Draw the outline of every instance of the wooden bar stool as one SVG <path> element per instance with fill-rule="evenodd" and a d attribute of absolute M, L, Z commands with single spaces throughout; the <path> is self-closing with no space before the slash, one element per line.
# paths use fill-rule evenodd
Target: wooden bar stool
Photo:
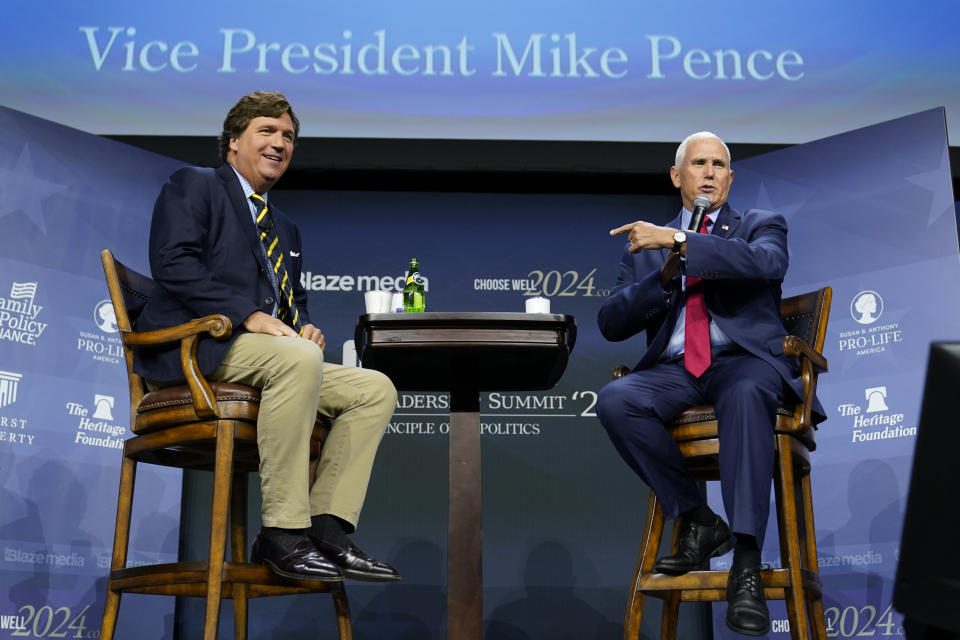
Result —
<path fill-rule="evenodd" d="M 206 598 L 203 640 L 216 640 L 221 599 L 233 598 L 235 639 L 246 640 L 249 598 L 319 592 L 332 594 L 340 640 L 352 640 L 352 625 L 344 584 L 280 578 L 262 565 L 247 562 L 247 473 L 259 470 L 256 430 L 260 393 L 258 389 L 236 384 L 208 382 L 200 372 L 196 360 L 197 340 L 202 333 L 221 338 L 231 335 L 230 319 L 221 315 L 210 316 L 158 331 L 132 332 L 131 323 L 157 286 L 151 279 L 120 264 L 107 249 L 100 253 L 123 344 L 129 382 L 132 436 L 124 444 L 113 551 L 100 638 L 111 640 L 114 635 L 121 596 L 124 592 Z M 139 462 L 214 472 L 209 551 L 207 560 L 126 567 L 136 470 Z M 148 392 L 143 379 L 132 371 L 133 348 L 179 342 L 185 384 Z M 319 456 L 328 428 L 318 415 L 310 443 L 311 480 L 315 477 Z M 226 558 L 228 533 L 230 541 L 230 559 Z"/>
<path fill-rule="evenodd" d="M 803 401 L 798 405 L 778 409 L 774 438 L 776 453 L 774 486 L 782 568 L 762 570 L 765 598 L 786 601 L 792 640 L 827 640 L 816 546 L 810 479 L 810 453 L 815 446 L 811 412 L 819 373 L 827 371 L 827 362 L 822 353 L 833 290 L 827 286 L 818 290 L 781 300 L 781 317 L 789 335 L 784 338 L 784 354 L 800 358 L 804 392 Z M 664 527 L 664 513 L 652 491 L 626 612 L 624 628 L 624 640 L 636 640 L 639 634 L 646 596 L 661 598 L 663 602 L 660 638 L 676 639 L 678 610 L 680 602 L 725 601 L 728 573 L 724 571 L 694 571 L 678 576 L 655 573 L 653 569 L 661 544 Z M 684 411 L 668 428 L 679 447 L 691 472 L 698 480 L 719 480 L 718 455 L 719 447 L 717 421 L 712 406 L 697 406 Z M 621 364 L 614 371 L 615 379 L 630 371 Z M 675 553 L 678 528 L 674 527 L 672 548 Z"/>

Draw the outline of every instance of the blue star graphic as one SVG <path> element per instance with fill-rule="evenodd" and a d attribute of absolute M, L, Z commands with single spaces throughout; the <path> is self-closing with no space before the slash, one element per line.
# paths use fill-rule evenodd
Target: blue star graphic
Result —
<path fill-rule="evenodd" d="M 13 169 L 0 168 L 0 219 L 18 212 L 24 213 L 41 231 L 45 236 L 47 232 L 43 210 L 42 201 L 50 196 L 66 190 L 67 186 L 37 176 L 29 145 L 25 143 Z"/>
<path fill-rule="evenodd" d="M 933 195 L 928 215 L 927 227 L 931 227 L 945 214 L 953 214 L 955 210 L 949 172 L 949 152 L 946 144 L 944 144 L 942 156 L 938 167 L 925 172 L 918 173 L 907 177 L 907 181 L 929 191 Z"/>

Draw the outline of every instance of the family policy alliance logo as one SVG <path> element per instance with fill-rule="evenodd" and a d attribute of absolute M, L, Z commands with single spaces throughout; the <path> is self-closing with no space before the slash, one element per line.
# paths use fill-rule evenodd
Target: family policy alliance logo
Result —
<path fill-rule="evenodd" d="M 895 344 L 903 341 L 903 334 L 898 322 L 879 323 L 884 310 L 884 302 L 882 297 L 876 290 L 863 290 L 854 295 L 850 302 L 850 316 L 860 327 L 840 332 L 838 344 L 840 352 L 851 353 L 856 356 L 861 356 L 884 353 Z"/>
<path fill-rule="evenodd" d="M 38 317 L 43 308 L 35 303 L 38 282 L 29 282 L 21 283 L 13 282 L 8 297 L 0 297 L 0 339 L 36 347 L 37 341 L 49 324 L 39 321 Z"/>
<path fill-rule="evenodd" d="M 95 304 L 92 313 L 92 319 L 99 332 L 81 330 L 78 337 L 77 350 L 89 354 L 93 360 L 113 364 L 120 363 L 122 356 L 122 343 L 118 335 L 118 327 L 114 308 L 110 300 L 101 300 Z"/>

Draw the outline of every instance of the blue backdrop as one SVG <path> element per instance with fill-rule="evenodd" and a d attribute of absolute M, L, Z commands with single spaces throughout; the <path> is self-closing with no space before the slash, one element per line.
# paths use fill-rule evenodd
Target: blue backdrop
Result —
<path fill-rule="evenodd" d="M 487 393 L 482 402 L 484 473 L 485 616 L 489 638 L 618 638 L 646 504 L 646 490 L 620 461 L 596 420 L 592 405 L 613 364 L 639 360 L 641 342 L 605 343 L 594 325 L 595 311 L 614 279 L 623 242 L 606 231 L 633 219 L 668 220 L 679 205 L 675 197 L 277 191 L 272 201 L 301 224 L 312 316 L 327 335 L 329 360 L 347 359 L 364 288 L 392 286 L 413 255 L 422 261 L 429 310 L 521 310 L 527 294 L 547 294 L 555 312 L 576 315 L 581 333 L 567 372 L 555 389 L 541 393 Z M 126 385 L 97 253 L 110 246 L 124 262 L 145 270 L 148 224 L 154 196 L 177 163 L 10 110 L 0 110 L 0 217 L 6 231 L 0 238 L 0 445 L 2 583 L 12 588 L 0 596 L 0 626 L 12 615 L 26 630 L 0 629 L 0 637 L 92 637 L 99 623 L 112 532 L 120 455 L 115 445 L 127 435 Z M 939 294 L 943 281 L 955 286 L 960 272 L 943 111 L 937 110 L 736 163 L 733 204 L 778 209 L 789 219 L 791 264 L 785 295 L 827 284 L 834 286 L 834 306 L 826 345 L 832 371 L 821 378 L 821 397 L 830 417 L 819 432 L 813 472 L 818 536 L 831 635 L 842 637 L 895 637 L 900 619 L 888 609 L 927 348 L 930 339 L 955 337 L 956 299 Z M 396 585 L 348 584 L 358 638 L 441 638 L 446 505 L 446 395 L 403 392 L 381 448 L 356 538 L 363 548 L 398 564 L 406 580 Z M 137 490 L 155 496 L 151 508 L 135 514 L 133 562 L 169 559 L 176 551 L 178 474 L 144 468 Z M 312 596 L 254 601 L 250 637 L 312 638 L 318 628 L 333 638 L 332 607 Z M 172 604 L 168 598 L 127 596 L 121 609 L 120 637 L 170 638 Z M 784 613 L 775 608 L 772 637 L 786 637 Z"/>
<path fill-rule="evenodd" d="M 672 141 L 686 136 L 691 123 L 705 121 L 729 142 L 803 142 L 941 105 L 953 119 L 960 108 L 960 52 L 954 31 L 960 12 L 954 0 L 925 0 L 922 5 L 811 0 L 801 3 L 738 0 L 701 12 L 689 3 L 618 0 L 484 0 L 396 2 L 392 0 L 284 2 L 267 9 L 253 0 L 230 2 L 100 0 L 83 3 L 40 1 L 9 3 L 0 30 L 0 104 L 98 134 L 207 135 L 222 121 L 224 107 L 253 87 L 281 88 L 297 107 L 306 135 L 345 137 Z"/>

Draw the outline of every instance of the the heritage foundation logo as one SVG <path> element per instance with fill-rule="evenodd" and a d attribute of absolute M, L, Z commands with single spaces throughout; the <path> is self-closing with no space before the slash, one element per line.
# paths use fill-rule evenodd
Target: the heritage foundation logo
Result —
<path fill-rule="evenodd" d="M 116 364 L 121 362 L 122 356 L 122 343 L 118 335 L 118 328 L 114 308 L 110 300 L 101 300 L 93 307 L 92 318 L 100 333 L 89 331 L 80 331 L 77 342 L 77 351 L 88 353 L 93 360 L 103 362 Z"/>
<path fill-rule="evenodd" d="M 35 436 L 26 432 L 27 418 L 12 417 L 3 412 L 0 416 L 0 443 L 7 443 L 21 445 L 32 445 Z M 7 371 L 0 371 L 0 408 L 5 408 L 14 404 L 18 398 L 18 393 L 23 374 Z"/>
<path fill-rule="evenodd" d="M 879 323 L 884 307 L 884 301 L 878 292 L 871 290 L 865 290 L 856 294 L 850 302 L 850 313 L 853 320 L 862 327 L 840 332 L 838 344 L 840 352 L 852 352 L 857 356 L 861 356 L 886 352 L 894 344 L 903 342 L 903 334 L 898 322 Z"/>
<path fill-rule="evenodd" d="M 860 443 L 871 441 L 893 439 L 916 436 L 917 426 L 905 426 L 904 421 L 904 413 L 890 410 L 888 406 L 888 392 L 886 386 L 878 386 L 864 389 L 864 406 L 852 403 L 845 403 L 838 406 L 838 412 L 841 417 L 852 419 L 851 442 Z"/>
<path fill-rule="evenodd" d="M 44 332 L 49 324 L 39 321 L 38 317 L 43 308 L 35 303 L 38 282 L 17 283 L 13 282 L 8 297 L 0 297 L 0 339 L 27 345 L 35 346 L 39 338 Z"/>
<path fill-rule="evenodd" d="M 118 449 L 123 447 L 123 437 L 126 432 L 126 427 L 115 423 L 112 411 L 115 405 L 115 398 L 109 395 L 101 394 L 95 394 L 93 400 L 93 410 L 92 415 L 89 407 L 77 402 L 69 402 L 65 405 L 68 415 L 79 418 L 74 443 L 89 446 Z"/>

